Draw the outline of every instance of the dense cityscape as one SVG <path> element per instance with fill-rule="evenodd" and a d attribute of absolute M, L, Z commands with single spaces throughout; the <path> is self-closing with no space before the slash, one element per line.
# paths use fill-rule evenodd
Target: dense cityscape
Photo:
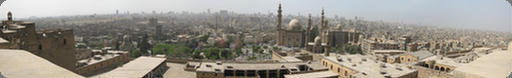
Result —
<path fill-rule="evenodd" d="M 512 52 L 511 47 L 512 33 L 506 32 L 457 28 L 367 20 L 360 17 L 328 16 L 329 9 L 318 8 L 319 14 L 309 13 L 305 15 L 287 15 L 282 13 L 288 10 L 286 4 L 278 3 L 271 13 L 239 13 L 228 10 L 210 10 L 198 12 L 153 11 L 149 13 L 124 11 L 116 10 L 109 14 L 102 14 L 63 16 L 22 18 L 12 17 L 18 12 L 10 12 L 2 18 L 0 37 L 0 78 L 235 78 L 239 77 L 244 78 L 504 78 L 512 78 Z"/>

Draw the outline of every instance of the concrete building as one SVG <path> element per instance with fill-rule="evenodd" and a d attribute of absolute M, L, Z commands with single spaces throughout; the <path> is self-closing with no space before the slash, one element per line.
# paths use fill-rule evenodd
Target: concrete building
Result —
<path fill-rule="evenodd" d="M 453 59 L 445 57 L 439 56 L 433 56 L 422 60 L 419 60 L 419 62 L 416 62 L 414 67 L 417 71 L 418 69 L 418 78 L 452 78 L 453 76 L 453 70 L 454 70 L 459 66 L 462 64 L 458 63 Z"/>
<path fill-rule="evenodd" d="M 373 50 L 369 53 L 372 55 L 395 55 L 407 53 L 407 51 L 401 50 Z"/>
<path fill-rule="evenodd" d="M 302 72 L 320 71 L 327 70 L 327 68 L 322 66 L 317 63 L 311 62 L 276 62 L 254 63 L 237 63 L 207 62 L 202 62 L 200 63 L 188 63 L 191 64 L 199 64 L 197 65 L 192 65 L 187 67 L 195 68 L 197 78 L 233 78 L 237 77 L 254 78 L 284 78 L 284 75 L 289 74 L 304 73 Z"/>
<path fill-rule="evenodd" d="M 76 70 L 77 73 L 82 75 L 85 76 L 90 76 L 105 72 L 113 69 L 131 60 L 130 53 L 125 51 L 120 51 L 106 50 L 100 51 L 102 50 L 98 51 L 93 51 L 93 56 L 86 59 L 79 60 L 78 62 L 80 67 L 79 66 Z"/>
<path fill-rule="evenodd" d="M 390 64 L 382 62 L 376 60 L 376 58 L 371 56 L 365 55 L 330 55 L 332 56 L 328 56 L 321 60 L 323 66 L 328 67 L 330 71 L 337 73 L 341 78 L 413 78 L 417 77 L 417 72 L 416 70 L 411 68 L 412 67 L 405 67 L 397 66 Z"/>
<path fill-rule="evenodd" d="M 162 77 L 163 74 L 168 68 L 165 62 L 165 58 L 159 58 L 142 56 L 138 58 L 133 60 L 128 63 L 121 66 L 111 71 L 101 74 L 93 76 L 91 77 L 94 78 L 155 78 Z"/>
<path fill-rule="evenodd" d="M 400 49 L 399 44 L 398 42 L 392 40 L 388 40 L 378 39 L 374 38 L 376 39 L 366 39 L 362 40 L 361 45 L 361 49 L 362 47 L 363 52 L 368 53 L 373 50 L 396 50 Z"/>
<path fill-rule="evenodd" d="M 304 77 L 313 78 L 339 78 L 339 75 L 331 71 L 319 71 L 317 72 L 310 72 L 306 73 L 294 74 L 288 74 L 283 77 L 287 78 L 306 78 Z"/>
<path fill-rule="evenodd" d="M 306 51 L 302 50 L 299 52 L 294 52 L 278 51 L 274 50 L 272 53 L 272 60 L 280 62 L 295 62 L 312 61 L 313 59 L 313 55 L 310 55 L 309 52 L 304 52 Z"/>
<path fill-rule="evenodd" d="M 73 72 L 61 67 L 54 64 L 49 61 L 34 54 L 30 52 L 23 50 L 4 49 L 0 49 L 0 62 L 4 64 L 0 64 L 0 76 L 4 78 L 84 78 L 84 77 L 74 73 Z"/>
<path fill-rule="evenodd" d="M 402 63 L 413 64 L 417 62 L 433 56 L 434 56 L 431 52 L 427 51 L 419 51 L 415 52 L 412 52 L 400 55 L 397 62 L 400 63 Z"/>

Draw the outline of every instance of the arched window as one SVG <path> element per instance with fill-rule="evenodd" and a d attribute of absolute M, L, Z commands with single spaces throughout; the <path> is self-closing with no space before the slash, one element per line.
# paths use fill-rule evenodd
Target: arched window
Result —
<path fill-rule="evenodd" d="M 340 72 L 340 68 L 337 68 L 337 72 L 339 73 Z"/>
<path fill-rule="evenodd" d="M 330 65 L 330 69 L 333 69 L 333 67 L 334 66 Z"/>
<path fill-rule="evenodd" d="M 348 72 L 346 70 L 344 73 L 344 76 L 348 76 Z"/>
<path fill-rule="evenodd" d="M 435 70 L 439 70 L 439 66 L 435 66 Z"/>
<path fill-rule="evenodd" d="M 441 66 L 440 71 L 445 71 L 445 69 L 446 68 L 442 67 Z"/>

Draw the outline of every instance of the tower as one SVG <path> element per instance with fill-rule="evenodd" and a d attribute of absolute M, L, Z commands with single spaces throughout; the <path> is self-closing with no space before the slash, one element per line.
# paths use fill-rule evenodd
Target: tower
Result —
<path fill-rule="evenodd" d="M 312 18 L 311 20 L 312 17 L 310 13 L 309 15 L 308 18 L 309 16 L 308 21 L 308 29 L 310 29 L 312 25 Z"/>
<path fill-rule="evenodd" d="M 308 23 L 306 30 L 306 34 L 305 39 L 304 46 L 307 46 L 309 42 L 313 41 L 312 40 L 311 34 L 312 36 L 311 27 L 312 27 L 311 24 L 312 26 L 311 14 L 309 14 Z"/>
<path fill-rule="evenodd" d="M 277 30 L 281 30 L 282 16 L 282 14 L 281 3 L 279 3 L 278 9 L 277 13 L 278 12 L 277 18 L 278 16 L 278 21 Z"/>
<path fill-rule="evenodd" d="M 322 29 L 321 27 L 322 31 L 326 29 L 327 25 L 326 24 L 325 16 L 325 12 L 324 8 L 322 8 L 321 17 L 321 25 Z"/>
<path fill-rule="evenodd" d="M 277 18 L 278 16 L 277 22 L 278 22 L 277 26 L 276 30 L 277 28 L 277 36 L 276 39 L 277 37 L 276 44 L 278 45 L 282 44 L 282 37 L 281 39 L 282 35 L 281 24 L 282 20 L 281 22 L 282 18 L 282 14 L 281 3 L 279 3 L 278 9 L 277 13 L 278 12 Z"/>
<path fill-rule="evenodd" d="M 10 12 L 8 12 L 8 21 L 12 21 L 12 13 Z"/>

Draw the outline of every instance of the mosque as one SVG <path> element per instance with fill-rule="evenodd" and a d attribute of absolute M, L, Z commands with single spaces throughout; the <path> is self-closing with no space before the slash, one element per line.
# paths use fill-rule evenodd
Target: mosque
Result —
<path fill-rule="evenodd" d="M 353 30 L 343 30 L 342 24 L 338 24 L 334 27 L 329 26 L 328 22 L 325 18 L 325 11 L 323 8 L 321 14 L 320 24 L 314 25 L 312 24 L 311 13 L 309 17 L 305 30 L 298 19 L 292 19 L 289 23 L 285 30 L 281 27 L 282 19 L 282 8 L 280 3 L 278 9 L 277 30 L 276 45 L 280 46 L 289 47 L 304 47 L 305 49 L 314 53 L 323 53 L 331 47 L 341 46 L 344 44 L 353 44 L 357 43 L 359 39 L 360 33 Z"/>

